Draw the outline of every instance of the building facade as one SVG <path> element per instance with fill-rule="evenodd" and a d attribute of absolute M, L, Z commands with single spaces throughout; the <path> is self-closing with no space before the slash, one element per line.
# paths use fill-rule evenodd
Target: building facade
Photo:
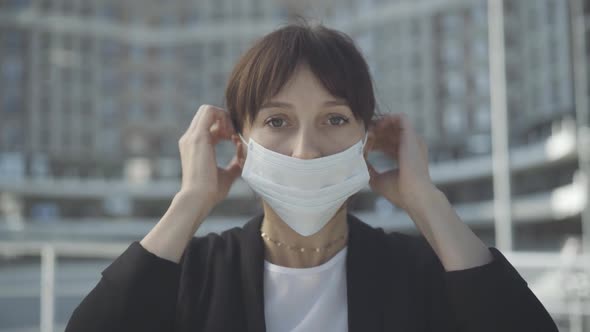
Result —
<path fill-rule="evenodd" d="M 256 39 L 281 25 L 298 13 L 349 33 L 363 50 L 373 74 L 380 112 L 406 112 L 429 143 L 434 181 L 462 212 L 462 217 L 487 240 L 493 241 L 491 141 L 489 58 L 487 0 L 414 1 L 387 1 L 383 0 L 306 2 L 261 0 L 153 1 L 12 0 L 0 2 L 0 190 L 19 210 L 23 220 L 72 220 L 93 218 L 104 221 L 126 218 L 156 220 L 162 215 L 179 184 L 180 168 L 177 142 L 201 104 L 223 105 L 223 92 L 229 72 L 240 54 Z M 524 248 L 558 248 L 566 237 L 580 235 L 579 205 L 552 206 L 556 190 L 574 196 L 578 189 L 574 113 L 568 3 L 564 0 L 505 1 L 507 97 L 511 132 L 510 143 L 514 153 L 513 187 L 516 240 Z M 353 210 L 383 222 L 384 227 L 405 229 L 412 226 L 397 210 L 365 190 L 352 205 Z M 222 218 L 239 217 L 257 211 L 255 198 L 241 181 L 214 214 Z M 234 149 L 228 143 L 218 148 L 219 163 L 228 162 Z M 400 218 L 400 223 L 387 224 L 387 220 Z"/>

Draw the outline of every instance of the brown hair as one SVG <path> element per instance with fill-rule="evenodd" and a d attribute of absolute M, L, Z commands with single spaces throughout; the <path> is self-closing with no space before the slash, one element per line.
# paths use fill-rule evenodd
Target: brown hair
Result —
<path fill-rule="evenodd" d="M 225 92 L 226 106 L 236 131 L 241 133 L 246 119 L 252 123 L 262 104 L 277 94 L 289 79 L 299 64 L 305 63 L 326 89 L 333 96 L 346 100 L 354 116 L 368 127 L 375 111 L 375 99 L 372 82 L 367 63 L 350 37 L 343 33 L 321 25 L 311 26 L 304 22 L 290 24 L 272 32 L 256 42 L 239 60 L 230 76 Z"/>

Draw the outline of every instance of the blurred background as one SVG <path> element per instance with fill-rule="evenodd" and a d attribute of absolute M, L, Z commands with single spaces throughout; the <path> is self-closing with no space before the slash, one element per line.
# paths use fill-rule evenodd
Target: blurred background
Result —
<path fill-rule="evenodd" d="M 202 103 L 222 106 L 225 83 L 236 60 L 256 39 L 300 15 L 351 35 L 370 63 L 380 112 L 407 112 L 429 144 L 432 178 L 453 204 L 462 218 L 489 246 L 496 246 L 506 254 L 553 316 L 562 331 L 590 331 L 590 213 L 588 176 L 590 172 L 590 119 L 588 73 L 590 62 L 590 0 L 347 0 L 289 1 L 267 0 L 0 0 L 0 331 L 62 331 L 73 310 L 98 281 L 102 270 L 134 240 L 140 240 L 157 222 L 180 187 L 178 140 Z M 263 210 L 246 183 L 237 181 L 226 200 L 216 207 L 196 235 L 218 232 L 241 224 Z M 356 195 L 349 209 L 367 223 L 391 231 L 417 233 L 409 216 L 366 189 Z M 217 150 L 220 165 L 229 161 L 235 150 L 231 144 L 221 144 Z M 379 170 L 391 167 L 392 162 L 374 154 L 370 157 Z"/>

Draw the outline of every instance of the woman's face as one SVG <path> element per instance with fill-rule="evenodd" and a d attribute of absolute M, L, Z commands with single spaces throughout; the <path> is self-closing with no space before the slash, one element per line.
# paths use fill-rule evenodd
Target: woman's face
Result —
<path fill-rule="evenodd" d="M 365 134 L 365 127 L 361 120 L 356 120 L 351 110 L 345 101 L 331 95 L 322 85 L 306 65 L 300 65 L 278 94 L 262 106 L 253 122 L 246 120 L 243 136 L 247 142 L 251 138 L 266 148 L 285 155 L 303 159 L 311 159 L 326 156 L 340 152 L 348 148 L 363 138 Z"/>

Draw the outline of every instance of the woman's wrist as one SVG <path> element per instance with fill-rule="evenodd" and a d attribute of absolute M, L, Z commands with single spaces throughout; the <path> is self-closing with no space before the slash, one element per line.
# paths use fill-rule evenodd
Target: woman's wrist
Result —
<path fill-rule="evenodd" d="M 432 182 L 428 183 L 415 184 L 412 188 L 407 190 L 405 195 L 404 202 L 404 209 L 408 214 L 421 211 L 428 208 L 431 204 L 432 200 L 439 199 L 441 195 L 444 195 Z"/>
<path fill-rule="evenodd" d="M 215 205 L 212 195 L 207 195 L 200 191 L 192 189 L 181 189 L 174 195 L 173 201 L 177 201 L 181 204 L 185 205 L 191 205 L 199 210 L 203 210 L 210 211 Z"/>
<path fill-rule="evenodd" d="M 197 230 L 210 212 L 212 205 L 198 193 L 182 191 L 175 195 L 168 209 L 162 218 L 154 227 L 140 242 L 145 249 L 162 258 L 178 263 L 186 246 Z"/>

